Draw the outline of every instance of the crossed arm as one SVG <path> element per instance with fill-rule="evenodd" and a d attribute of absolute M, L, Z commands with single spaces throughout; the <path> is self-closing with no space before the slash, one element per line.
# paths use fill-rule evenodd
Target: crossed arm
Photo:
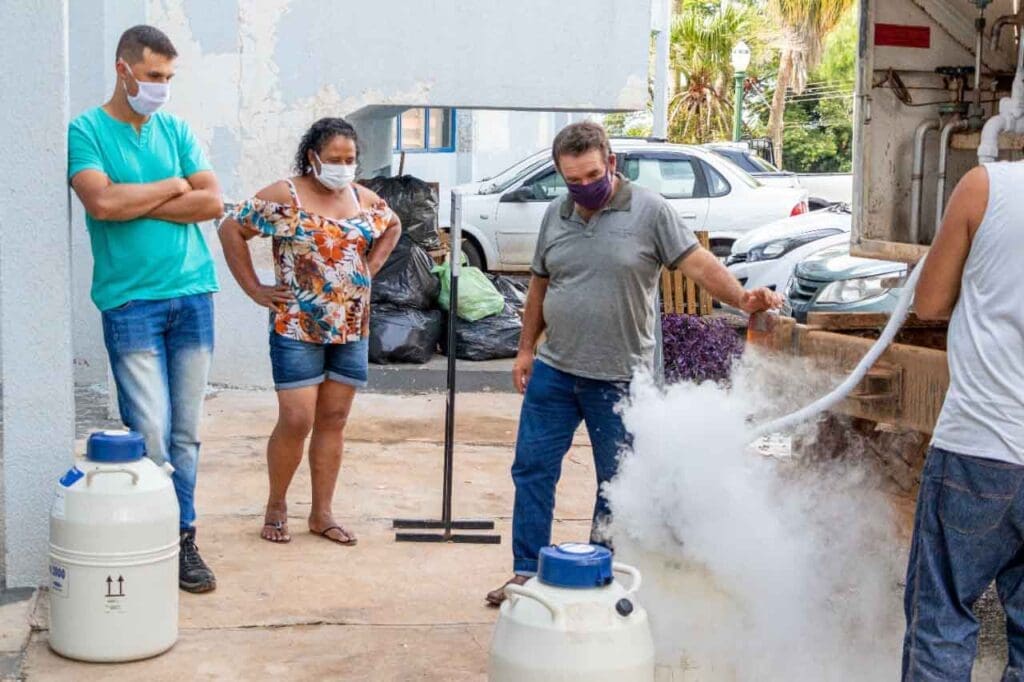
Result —
<path fill-rule="evenodd" d="M 84 170 L 74 176 L 71 184 L 89 215 L 101 221 L 122 222 L 144 217 L 154 218 L 176 223 L 186 224 L 218 218 L 224 213 L 220 187 L 213 171 L 202 171 L 185 178 L 172 178 L 150 183 L 113 183 L 105 173 L 98 170 Z"/>

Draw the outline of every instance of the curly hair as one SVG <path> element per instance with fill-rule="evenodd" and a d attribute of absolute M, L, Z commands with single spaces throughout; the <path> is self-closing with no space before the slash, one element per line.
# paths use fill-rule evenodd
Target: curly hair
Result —
<path fill-rule="evenodd" d="M 342 118 L 332 117 L 326 117 L 318 120 L 306 131 L 301 140 L 294 161 L 294 170 L 300 176 L 309 174 L 312 170 L 308 159 L 308 152 L 313 151 L 319 154 L 330 142 L 335 136 L 342 136 L 352 140 L 356 145 L 358 156 L 358 137 L 354 127 Z"/>

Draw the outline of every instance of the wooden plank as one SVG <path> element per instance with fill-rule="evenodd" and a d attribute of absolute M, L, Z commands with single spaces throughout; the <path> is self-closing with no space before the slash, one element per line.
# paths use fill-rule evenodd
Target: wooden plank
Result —
<path fill-rule="evenodd" d="M 949 381 L 946 355 L 943 351 L 895 343 L 881 357 L 876 367 L 899 371 L 898 400 L 877 402 L 852 400 L 844 401 L 837 411 L 857 417 L 894 425 L 928 434 L 932 433 L 944 400 Z M 848 372 L 857 364 L 873 344 L 874 340 L 830 332 L 814 330 L 798 324 L 796 350 L 797 355 L 814 359 L 819 365 L 832 371 Z"/>
<path fill-rule="evenodd" d="M 895 261 L 911 264 L 915 264 L 922 259 L 929 249 L 927 246 L 880 240 L 862 240 L 851 245 L 851 255 L 861 257 Z"/>
<path fill-rule="evenodd" d="M 673 310 L 673 294 L 671 273 L 664 268 L 661 273 L 661 286 L 662 308 L 663 314 L 670 314 Z"/>
<path fill-rule="evenodd" d="M 677 270 L 673 272 L 673 289 L 675 298 L 674 301 L 674 312 L 677 314 L 683 314 L 686 312 L 685 303 L 685 295 L 684 278 L 681 272 Z"/>
<path fill-rule="evenodd" d="M 977 151 L 980 145 L 981 139 L 981 132 L 965 132 L 952 135 L 951 144 L 952 149 L 963 151 Z M 1005 151 L 1020 152 L 1024 147 L 1024 134 L 1003 132 L 999 136 L 999 151 Z"/>
<path fill-rule="evenodd" d="M 662 309 L 665 314 L 672 314 L 709 315 L 713 310 L 713 302 L 711 296 L 694 282 L 687 280 L 680 271 L 671 271 L 663 270 L 661 276 L 661 291 L 663 304 Z M 707 231 L 696 232 L 699 243 L 706 248 L 710 245 L 710 238 Z"/>
<path fill-rule="evenodd" d="M 815 312 L 808 315 L 807 325 L 818 329 L 834 331 L 845 330 L 849 331 L 860 330 L 879 330 L 887 324 L 890 318 L 888 313 L 835 313 Z M 948 321 L 927 321 L 919 319 L 912 313 L 904 324 L 902 328 L 928 328 L 943 329 L 948 326 Z"/>
<path fill-rule="evenodd" d="M 699 315 L 706 316 L 713 314 L 713 299 L 710 293 L 701 287 L 699 290 Z M 695 233 L 701 246 L 706 249 L 710 250 L 710 235 L 708 231 L 699 231 Z"/>

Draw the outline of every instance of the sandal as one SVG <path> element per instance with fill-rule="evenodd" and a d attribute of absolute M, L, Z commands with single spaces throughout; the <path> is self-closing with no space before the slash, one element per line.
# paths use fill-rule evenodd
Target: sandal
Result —
<path fill-rule="evenodd" d="M 500 607 L 503 602 L 508 598 L 505 592 L 505 587 L 511 584 L 520 586 L 525 584 L 529 580 L 529 576 L 515 575 L 500 587 L 488 593 L 485 598 L 487 605 L 493 607 Z"/>
<path fill-rule="evenodd" d="M 287 525 L 285 521 L 279 521 L 273 522 L 268 522 L 264 524 L 263 528 L 271 528 L 275 530 L 279 533 L 285 533 L 281 539 L 275 539 L 267 537 L 261 533 L 260 537 L 264 540 L 276 544 L 286 544 L 291 541 L 291 537 L 287 532 Z"/>
<path fill-rule="evenodd" d="M 357 544 L 358 539 L 346 529 L 342 526 L 338 525 L 333 525 L 320 532 L 310 529 L 310 533 L 317 535 L 337 544 L 344 546 L 353 546 Z M 339 540 L 327 534 L 332 530 L 336 530 L 349 539 L 345 541 Z"/>

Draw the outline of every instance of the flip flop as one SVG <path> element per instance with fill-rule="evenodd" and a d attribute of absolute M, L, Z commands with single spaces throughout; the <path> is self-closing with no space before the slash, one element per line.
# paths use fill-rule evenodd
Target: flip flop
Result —
<path fill-rule="evenodd" d="M 283 520 L 271 523 L 265 523 L 263 527 L 265 528 L 269 527 L 279 532 L 286 532 L 285 528 L 286 524 Z M 261 532 L 261 539 L 274 544 L 286 544 L 290 542 L 292 537 L 287 533 L 283 539 L 276 540 L 266 537 Z"/>
<path fill-rule="evenodd" d="M 309 533 L 317 535 L 337 544 L 344 546 L 355 546 L 359 540 L 343 527 L 339 525 L 333 525 L 319 532 L 318 532 L 311 529 Z M 328 533 L 333 530 L 337 530 L 350 539 L 347 541 L 342 541 L 328 535 Z"/>

